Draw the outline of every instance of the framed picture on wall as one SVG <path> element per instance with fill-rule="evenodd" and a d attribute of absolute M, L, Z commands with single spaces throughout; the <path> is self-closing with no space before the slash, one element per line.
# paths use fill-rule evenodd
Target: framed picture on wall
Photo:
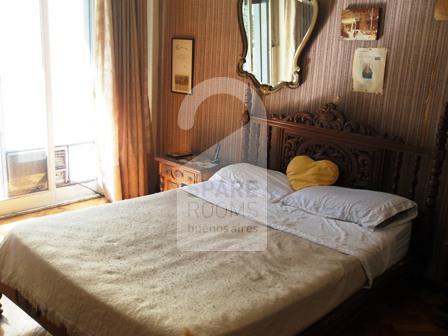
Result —
<path fill-rule="evenodd" d="M 383 94 L 383 89 L 385 73 L 387 50 L 386 48 L 358 48 L 355 52 L 353 67 L 353 91 L 356 92 L 372 93 L 377 94 Z"/>
<path fill-rule="evenodd" d="M 173 93 L 192 94 L 193 81 L 194 47 L 194 38 L 172 38 L 172 74 L 171 89 Z"/>
<path fill-rule="evenodd" d="M 369 7 L 361 8 L 348 8 L 343 10 L 341 20 L 341 35 L 344 40 L 377 40 L 378 36 L 380 13 L 380 8 L 373 6 Z"/>
<path fill-rule="evenodd" d="M 435 19 L 439 21 L 447 21 L 448 19 L 448 0 L 436 0 L 435 9 Z"/>

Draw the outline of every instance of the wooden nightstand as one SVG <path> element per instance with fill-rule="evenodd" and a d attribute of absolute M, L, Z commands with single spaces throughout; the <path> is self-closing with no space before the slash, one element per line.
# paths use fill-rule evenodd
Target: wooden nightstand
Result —
<path fill-rule="evenodd" d="M 185 161 L 173 159 L 165 156 L 161 157 L 156 157 L 156 161 L 158 162 L 160 183 L 160 191 L 166 191 L 206 181 L 217 171 L 224 166 L 222 163 L 210 168 L 204 168 L 190 161 L 185 163 Z"/>

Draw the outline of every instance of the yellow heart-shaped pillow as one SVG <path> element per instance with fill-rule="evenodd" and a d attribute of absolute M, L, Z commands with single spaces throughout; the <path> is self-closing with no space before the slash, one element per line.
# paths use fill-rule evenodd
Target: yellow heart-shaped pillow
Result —
<path fill-rule="evenodd" d="M 307 156 L 297 156 L 292 160 L 291 160 L 287 168 L 287 177 L 292 188 L 297 191 L 307 187 L 316 186 L 326 186 L 334 184 L 337 180 L 339 176 L 339 169 L 336 164 L 328 160 L 316 161 Z"/>

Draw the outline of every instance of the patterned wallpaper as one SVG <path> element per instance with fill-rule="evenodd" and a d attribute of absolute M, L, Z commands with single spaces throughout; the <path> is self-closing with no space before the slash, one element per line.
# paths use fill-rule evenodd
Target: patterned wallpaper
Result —
<path fill-rule="evenodd" d="M 448 22 L 434 21 L 434 0 L 396 0 L 392 1 L 346 0 L 319 0 L 320 11 L 317 26 L 312 38 L 301 57 L 302 85 L 296 90 L 284 89 L 263 99 L 268 112 L 292 113 L 296 111 L 314 111 L 327 102 L 337 102 L 339 106 L 350 118 L 367 123 L 383 132 L 401 136 L 410 144 L 431 148 L 434 139 L 438 117 L 442 113 L 444 102 L 448 100 Z M 237 99 L 226 95 L 219 95 L 207 99 L 199 108 L 193 129 L 188 131 L 180 130 L 177 125 L 177 114 L 184 96 L 170 92 L 170 46 L 172 36 L 193 36 L 196 42 L 194 80 L 195 84 L 214 77 L 228 77 L 240 79 L 235 69 L 242 51 L 242 45 L 237 18 L 237 0 L 164 0 L 162 7 L 162 26 L 160 102 L 158 117 L 159 153 L 171 150 L 192 150 L 199 153 L 239 127 L 243 106 Z M 388 57 L 384 92 L 382 96 L 352 92 L 351 74 L 354 51 L 359 47 L 388 47 Z M 379 4 L 382 9 L 379 41 L 343 41 L 340 37 L 340 18 L 342 10 L 351 4 Z M 440 275 L 445 253 L 442 248 L 443 241 L 448 241 L 448 224 L 441 220 L 438 225 L 434 260 L 432 273 Z M 445 204 L 448 200 L 448 178 L 443 183 Z M 444 218 L 448 217 L 448 207 L 444 207 Z M 231 157 L 232 152 L 223 154 Z"/>

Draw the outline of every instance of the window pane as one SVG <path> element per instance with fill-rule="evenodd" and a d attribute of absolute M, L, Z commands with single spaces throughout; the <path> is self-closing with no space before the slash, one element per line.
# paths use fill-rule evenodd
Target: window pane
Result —
<path fill-rule="evenodd" d="M 42 57 L 39 1 L 31 0 L 12 1 L 8 0 L 0 0 L 0 45 L 2 46 L 0 54 L 0 105 L 2 120 L 1 128 L 4 133 L 3 147 L 6 151 L 47 148 L 47 118 L 45 102 L 45 81 Z"/>
<path fill-rule="evenodd" d="M 93 79 L 90 66 L 90 53 L 88 1 L 72 0 L 49 0 L 49 14 L 50 42 L 54 124 L 54 137 L 56 146 L 66 145 L 83 142 L 91 142 L 94 138 L 93 115 Z"/>
<path fill-rule="evenodd" d="M 8 0 L 0 0 L 0 125 L 0 198 L 16 196 L 48 189 L 47 168 L 47 119 L 45 85 L 45 75 L 43 61 L 40 14 L 39 1 L 31 0 L 12 1 Z"/>
<path fill-rule="evenodd" d="M 59 182 L 58 187 L 73 183 L 95 179 L 96 167 L 93 153 L 95 136 L 93 109 L 93 78 L 91 68 L 90 29 L 89 1 L 83 0 L 49 0 L 49 20 L 53 109 L 55 146 L 65 146 L 69 149 L 68 170 L 69 174 L 65 184 Z M 58 180 L 62 180 L 60 175 Z"/>

